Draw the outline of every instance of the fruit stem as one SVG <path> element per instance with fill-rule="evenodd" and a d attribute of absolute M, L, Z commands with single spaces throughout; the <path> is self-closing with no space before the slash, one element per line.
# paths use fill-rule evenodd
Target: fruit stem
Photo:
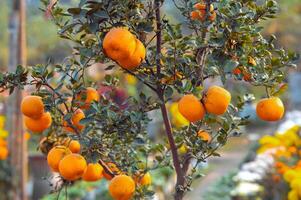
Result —
<path fill-rule="evenodd" d="M 102 159 L 99 159 L 98 163 L 101 165 L 106 173 L 113 177 L 115 177 L 115 175 L 111 170 Z"/>

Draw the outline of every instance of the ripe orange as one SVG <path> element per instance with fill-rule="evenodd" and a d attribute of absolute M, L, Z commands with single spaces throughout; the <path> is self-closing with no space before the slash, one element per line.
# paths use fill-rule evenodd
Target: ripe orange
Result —
<path fill-rule="evenodd" d="M 150 185 L 151 185 L 152 181 L 152 180 L 151 176 L 149 172 L 148 172 L 143 175 L 138 175 L 134 177 L 134 181 L 138 184 L 143 186 Z"/>
<path fill-rule="evenodd" d="M 7 147 L 7 141 L 2 138 L 0 138 L 0 147 Z"/>
<path fill-rule="evenodd" d="M 216 11 L 215 13 L 214 11 L 210 14 L 209 19 L 211 22 L 215 21 L 215 20 L 217 16 Z"/>
<path fill-rule="evenodd" d="M 200 10 L 206 10 L 206 4 L 204 3 L 198 3 L 194 5 L 194 8 Z M 210 12 L 213 12 L 214 11 L 214 7 L 211 3 L 210 8 Z"/>
<path fill-rule="evenodd" d="M 81 146 L 79 142 L 75 140 L 72 140 L 69 144 L 68 149 L 69 147 L 69 150 L 73 153 L 79 153 L 80 151 Z"/>
<path fill-rule="evenodd" d="M 256 61 L 253 57 L 249 56 L 248 59 L 248 63 L 253 66 L 256 66 L 257 65 Z"/>
<path fill-rule="evenodd" d="M 96 89 L 95 89 L 91 87 L 87 87 L 89 88 L 85 88 L 87 89 L 81 92 L 76 96 L 76 100 L 79 102 L 83 102 L 79 104 L 82 106 L 79 108 L 83 109 L 87 109 L 92 105 L 90 104 L 94 101 L 99 101 L 99 95 Z"/>
<path fill-rule="evenodd" d="M 71 151 L 67 148 L 64 146 L 54 146 L 49 152 L 47 156 L 47 160 L 49 167 L 53 170 L 51 171 L 58 172 L 59 170 L 59 164 L 62 159 L 67 155 L 71 154 Z"/>
<path fill-rule="evenodd" d="M 285 111 L 284 106 L 280 98 L 276 97 L 269 97 L 271 98 L 266 98 L 259 101 L 256 108 L 256 111 L 259 118 L 266 121 L 276 121 L 280 120 L 283 116 Z"/>
<path fill-rule="evenodd" d="M 121 58 L 118 62 L 120 66 L 126 69 L 131 70 L 139 66 L 141 63 L 145 58 L 146 54 L 146 50 L 143 44 L 140 40 L 136 39 L 136 47 L 134 53 L 129 57 L 122 59 Z"/>
<path fill-rule="evenodd" d="M 128 200 L 131 198 L 135 191 L 135 183 L 133 179 L 129 176 L 125 175 L 117 175 L 119 176 L 115 176 L 111 181 L 109 187 L 109 192 L 112 197 L 116 200 Z"/>
<path fill-rule="evenodd" d="M 79 109 L 74 112 L 72 118 L 71 116 L 71 121 L 72 125 L 80 131 L 84 128 L 84 125 L 80 124 L 80 121 L 85 118 L 85 116 L 84 112 L 80 109 Z M 64 121 L 63 123 L 63 127 L 64 126 L 66 131 L 72 132 L 76 132 L 75 131 L 72 126 L 71 128 L 68 123 L 69 122 Z"/>
<path fill-rule="evenodd" d="M 59 172 L 62 177 L 66 180 L 71 181 L 77 180 L 77 179 L 81 178 L 85 171 L 87 167 L 87 165 L 86 161 L 84 157 L 78 154 L 68 154 L 70 155 L 66 155 L 59 163 Z"/>
<path fill-rule="evenodd" d="M 120 174 L 121 170 L 120 172 L 119 168 L 116 166 L 117 165 L 111 162 L 107 163 L 106 162 L 107 167 L 115 174 L 117 175 Z M 105 169 L 104 171 L 103 169 L 103 175 L 105 179 L 110 180 L 113 178 L 110 174 L 106 173 Z"/>
<path fill-rule="evenodd" d="M 7 147 L 5 147 L 1 146 L 0 149 L 0 160 L 6 160 L 8 156 L 8 151 Z"/>
<path fill-rule="evenodd" d="M 83 179 L 84 180 L 90 182 L 96 181 L 100 180 L 103 176 L 102 173 L 103 175 L 103 168 L 100 164 L 96 163 L 95 164 L 93 163 L 89 163 L 82 177 Z"/>
<path fill-rule="evenodd" d="M 204 21 L 206 16 L 206 11 L 204 10 L 195 10 L 197 11 L 192 11 L 190 15 L 192 20 L 197 20 Z"/>
<path fill-rule="evenodd" d="M 36 119 L 30 118 L 25 116 L 24 119 L 25 126 L 31 131 L 36 133 L 40 133 L 47 129 L 51 126 L 52 122 L 52 120 L 51 116 L 49 112 L 45 112 L 40 118 Z"/>
<path fill-rule="evenodd" d="M 23 114 L 27 117 L 35 119 L 41 118 L 44 112 L 44 104 L 41 97 L 37 96 L 27 96 L 25 97 L 24 97 L 21 103 L 21 110 Z"/>
<path fill-rule="evenodd" d="M 231 100 L 231 95 L 228 91 L 221 87 L 217 86 L 211 86 L 207 91 L 203 99 L 203 101 L 206 111 L 212 114 L 219 115 L 221 115 L 225 113 L 226 112 Z"/>
<path fill-rule="evenodd" d="M 212 139 L 211 135 L 207 132 L 203 130 L 200 130 L 197 134 L 200 139 L 206 142 L 211 142 Z"/>
<path fill-rule="evenodd" d="M 239 67 L 237 67 L 233 69 L 232 72 L 234 75 L 240 75 L 242 72 Z"/>
<path fill-rule="evenodd" d="M 103 41 L 103 48 L 106 55 L 112 59 L 116 61 L 123 59 L 129 58 L 134 52 L 136 48 L 136 45 L 135 36 L 129 31 L 125 28 L 120 27 L 116 28 L 112 28 L 106 35 Z"/>
<path fill-rule="evenodd" d="M 178 103 L 178 107 L 179 111 L 187 120 L 191 122 L 195 122 L 200 120 L 203 119 L 203 118 L 205 114 L 205 110 L 201 102 L 198 98 L 191 94 L 190 94 L 182 97 L 180 101 Z"/>

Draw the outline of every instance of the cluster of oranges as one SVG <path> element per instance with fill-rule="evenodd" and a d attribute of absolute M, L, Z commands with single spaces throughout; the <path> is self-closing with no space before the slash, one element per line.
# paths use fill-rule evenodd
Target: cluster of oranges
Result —
<path fill-rule="evenodd" d="M 35 133 L 40 133 L 47 129 L 51 126 L 52 122 L 52 118 L 49 112 L 45 112 L 44 108 L 44 104 L 41 97 L 32 95 L 30 96 L 26 96 L 22 101 L 21 106 L 21 110 L 24 116 L 24 121 L 26 128 Z"/>
<path fill-rule="evenodd" d="M 142 42 L 134 35 L 124 27 L 119 27 L 117 28 L 113 28 L 106 34 L 104 39 L 103 42 L 103 49 L 105 54 L 110 58 L 115 61 L 123 68 L 130 70 L 134 69 L 140 65 L 145 58 L 146 54 L 146 50 Z"/>
<path fill-rule="evenodd" d="M 290 190 L 288 194 L 288 200 L 301 200 L 301 139 L 298 133 L 299 129 L 300 131 L 300 126 L 294 126 L 283 133 L 276 133 L 275 135 L 262 137 L 259 141 L 260 147 L 257 152 L 258 154 L 267 153 L 273 155 L 275 162 L 275 173 L 273 176 L 273 181 L 278 182 L 283 180 L 289 184 Z"/>
<path fill-rule="evenodd" d="M 221 87 L 217 86 L 211 86 L 207 91 L 204 96 L 200 101 L 197 97 L 192 94 L 189 94 L 182 97 L 178 103 L 178 108 L 180 113 L 190 122 L 196 122 L 203 119 L 206 113 L 206 112 L 211 114 L 220 115 L 224 114 L 226 112 L 231 100 L 231 95 L 228 91 Z"/>
<path fill-rule="evenodd" d="M 193 10 L 190 14 L 192 20 L 198 20 L 202 22 L 204 22 L 206 20 L 207 6 L 205 3 L 198 3 L 194 5 L 195 10 Z M 211 3 L 209 10 L 208 20 L 209 19 L 212 23 L 216 18 L 216 12 L 214 11 L 214 7 Z"/>
<path fill-rule="evenodd" d="M 103 168 L 103 166 L 98 163 L 87 163 L 85 159 L 80 153 L 80 146 L 79 142 L 74 140 L 70 140 L 67 144 L 53 147 L 49 152 L 47 156 L 47 160 L 48 164 L 52 171 L 57 172 L 61 175 L 61 177 L 68 181 L 75 181 L 81 179 L 85 181 L 92 182 L 97 181 L 103 178 L 103 177 L 110 181 L 109 187 L 109 191 L 112 197 L 117 200 L 121 199 L 126 200 L 130 199 L 133 195 L 135 191 L 136 185 L 144 186 L 151 184 L 151 177 L 149 173 L 147 173 L 140 175 L 136 175 L 132 178 L 131 176 L 126 175 L 113 163 L 106 163 L 106 167 L 112 172 L 113 176 Z"/>

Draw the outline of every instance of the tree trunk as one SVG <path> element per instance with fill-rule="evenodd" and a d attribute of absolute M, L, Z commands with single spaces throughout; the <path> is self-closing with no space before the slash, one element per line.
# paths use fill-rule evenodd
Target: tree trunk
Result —
<path fill-rule="evenodd" d="M 9 98 L 7 104 L 7 129 L 10 134 L 10 159 L 13 171 L 13 199 L 19 200 L 27 200 L 26 194 L 27 166 L 27 145 L 24 137 L 23 126 L 23 122 L 21 113 L 20 109 L 20 105 L 22 98 L 22 91 L 16 88 L 14 92 Z M 10 48 L 8 71 L 13 72 L 15 71 L 18 64 L 25 66 L 26 64 L 26 45 L 25 22 L 25 18 L 26 14 L 25 7 L 25 0 L 14 0 L 12 3 L 12 7 L 10 16 L 9 27 L 9 50 Z"/>

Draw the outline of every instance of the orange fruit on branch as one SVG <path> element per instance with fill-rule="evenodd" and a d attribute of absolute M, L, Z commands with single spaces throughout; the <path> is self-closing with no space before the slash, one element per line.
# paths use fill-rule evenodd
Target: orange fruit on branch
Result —
<path fill-rule="evenodd" d="M 72 153 L 79 153 L 80 151 L 81 146 L 79 142 L 75 140 L 73 140 L 69 143 L 68 147 Z"/>
<path fill-rule="evenodd" d="M 211 142 L 212 139 L 211 135 L 207 132 L 203 130 L 200 130 L 197 134 L 200 139 L 206 142 Z"/>
<path fill-rule="evenodd" d="M 285 109 L 283 104 L 280 98 L 276 97 L 269 97 L 271 98 L 266 98 L 259 101 L 256 108 L 256 112 L 259 118 L 265 121 L 277 121 L 281 119 L 283 117 Z"/>
<path fill-rule="evenodd" d="M 44 104 L 41 97 L 37 96 L 30 95 L 32 96 L 28 96 L 24 97 L 21 103 L 21 112 L 27 117 L 35 119 L 41 118 L 44 113 Z"/>
<path fill-rule="evenodd" d="M 200 120 L 203 119 L 203 118 L 205 114 L 205 110 L 201 102 L 198 98 L 191 94 L 190 94 L 182 97 L 178 103 L 178 107 L 179 111 L 187 120 L 191 122 L 195 122 Z"/>
<path fill-rule="evenodd" d="M 98 163 L 89 163 L 82 177 L 83 179 L 84 180 L 90 182 L 96 181 L 100 180 L 103 176 L 102 173 L 103 175 L 103 167 Z"/>
<path fill-rule="evenodd" d="M 76 180 L 82 177 L 87 167 L 87 165 L 86 161 L 84 157 L 78 154 L 68 154 L 70 155 L 66 155 L 59 163 L 59 172 L 60 174 L 65 180 L 72 181 Z"/>
<path fill-rule="evenodd" d="M 211 86 L 207 91 L 203 99 L 203 101 L 206 111 L 209 113 L 217 115 L 221 115 L 225 113 L 226 112 L 231 100 L 231 95 L 228 91 L 221 87 L 217 86 Z"/>
<path fill-rule="evenodd" d="M 148 172 L 144 174 L 139 174 L 134 177 L 134 181 L 138 184 L 142 186 L 144 186 L 151 185 L 152 181 L 152 180 L 151 176 L 149 172 Z"/>
<path fill-rule="evenodd" d="M 27 129 L 35 133 L 40 133 L 47 129 L 51 126 L 52 122 L 52 120 L 51 116 L 49 112 L 45 112 L 40 118 L 36 119 L 30 118 L 25 116 L 24 119 L 25 127 L 26 125 Z"/>
<path fill-rule="evenodd" d="M 134 52 L 131 56 L 124 59 L 122 59 L 118 60 L 119 65 L 123 68 L 130 70 L 131 70 L 139 66 L 145 58 L 146 56 L 146 50 L 143 44 L 140 40 L 136 39 L 135 38 L 136 43 L 136 47 Z"/>
<path fill-rule="evenodd" d="M 1 146 L 0 149 L 0 160 L 6 160 L 8 156 L 8 148 L 6 147 Z"/>
<path fill-rule="evenodd" d="M 88 109 L 93 101 L 99 101 L 99 95 L 96 89 L 92 88 L 93 87 L 89 87 L 79 93 L 76 97 L 76 101 L 80 102 L 80 108 L 83 109 Z"/>
<path fill-rule="evenodd" d="M 111 181 L 109 185 L 109 192 L 113 199 L 118 200 L 130 200 L 133 195 L 135 191 L 135 183 L 133 179 L 129 176 L 125 175 L 117 175 L 119 176 L 115 176 Z"/>
<path fill-rule="evenodd" d="M 206 6 L 207 7 L 205 3 L 198 3 L 194 5 L 194 8 L 198 10 L 206 10 Z M 210 3 L 210 7 L 209 11 L 212 12 L 214 11 L 214 6 L 211 4 Z"/>
<path fill-rule="evenodd" d="M 107 162 L 109 163 L 106 163 L 106 165 L 111 171 L 114 175 L 117 175 L 121 173 L 120 169 L 116 166 L 117 165 L 111 162 Z M 108 173 L 104 170 L 106 169 L 103 170 L 103 177 L 104 175 L 105 179 L 110 180 L 114 177 L 112 176 Z"/>
<path fill-rule="evenodd" d="M 55 146 L 57 147 L 53 147 L 49 152 L 47 156 L 47 162 L 49 166 L 52 170 L 52 171 L 57 172 L 59 171 L 59 164 L 62 159 L 67 155 L 71 154 L 71 151 L 67 148 L 64 146 Z"/>
<path fill-rule="evenodd" d="M 134 35 L 129 31 L 125 28 L 120 27 L 116 28 L 112 28 L 106 35 L 103 41 L 103 48 L 106 55 L 112 59 L 116 61 L 129 58 L 135 52 L 136 46 L 136 39 Z"/>
<path fill-rule="evenodd" d="M 63 126 L 64 126 L 66 131 L 73 132 L 75 132 L 74 128 L 78 129 L 80 132 L 84 127 L 84 125 L 80 124 L 80 121 L 85 118 L 85 116 L 84 112 L 80 109 L 79 109 L 75 111 L 72 116 L 70 122 L 71 120 L 71 124 L 75 127 L 70 126 L 68 122 L 66 121 L 63 122 Z"/>

